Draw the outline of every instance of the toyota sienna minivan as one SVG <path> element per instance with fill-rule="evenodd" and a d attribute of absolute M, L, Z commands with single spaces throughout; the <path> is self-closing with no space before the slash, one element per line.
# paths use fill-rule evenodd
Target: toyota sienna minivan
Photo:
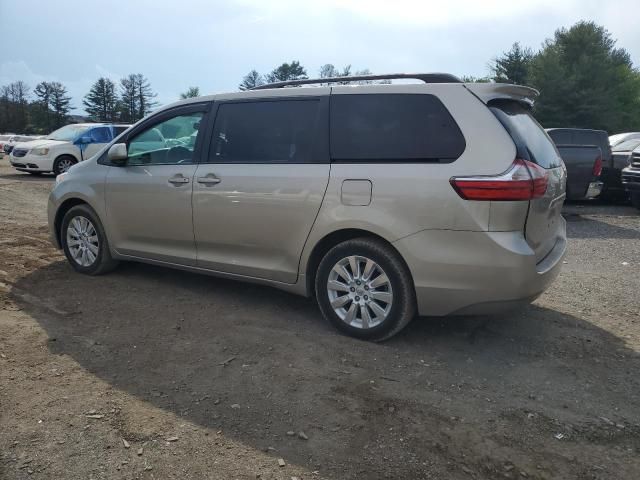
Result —
<path fill-rule="evenodd" d="M 265 284 L 315 298 L 324 316 L 343 332 L 367 340 L 383 340 L 400 331 L 415 315 L 491 314 L 532 302 L 558 275 L 566 245 L 565 223 L 560 212 L 565 197 L 566 171 L 556 147 L 529 111 L 538 92 L 527 87 L 499 84 L 467 84 L 448 74 L 396 75 L 280 82 L 245 91 L 184 100 L 166 107 L 141 120 L 92 157 L 59 176 L 49 199 L 48 216 L 52 239 L 76 271 L 93 276 L 113 269 L 119 261 L 132 260 Z M 373 80 L 411 77 L 423 83 L 371 84 Z M 341 85 L 336 83 L 354 79 L 369 81 L 366 85 Z"/>

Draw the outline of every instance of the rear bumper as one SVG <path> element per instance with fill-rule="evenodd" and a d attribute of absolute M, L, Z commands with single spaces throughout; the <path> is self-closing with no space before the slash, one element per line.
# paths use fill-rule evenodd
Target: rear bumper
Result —
<path fill-rule="evenodd" d="M 423 231 L 393 243 L 406 260 L 413 277 L 420 315 L 439 316 L 452 314 L 471 315 L 499 313 L 531 302 L 547 289 L 559 273 L 566 248 L 566 237 L 563 219 L 562 232 L 551 252 L 541 261 L 536 263 L 535 255 L 520 232 Z"/>

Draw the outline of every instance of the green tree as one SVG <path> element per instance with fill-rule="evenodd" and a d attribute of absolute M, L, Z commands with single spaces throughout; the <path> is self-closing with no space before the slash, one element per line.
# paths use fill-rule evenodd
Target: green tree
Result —
<path fill-rule="evenodd" d="M 68 117 L 71 106 L 71 98 L 68 94 L 66 87 L 59 82 L 51 82 L 50 85 L 51 104 L 53 129 L 59 128 L 68 122 Z"/>
<path fill-rule="evenodd" d="M 118 100 L 116 92 L 116 86 L 113 81 L 105 77 L 101 77 L 93 84 L 89 92 L 83 99 L 83 104 L 90 118 L 95 121 L 110 122 L 117 120 L 118 108 Z"/>
<path fill-rule="evenodd" d="M 33 119 L 36 129 L 41 132 L 49 133 L 53 130 L 52 126 L 51 103 L 51 86 L 49 82 L 43 81 L 36 85 L 34 92 L 37 99 L 32 105 Z"/>
<path fill-rule="evenodd" d="M 29 122 L 29 88 L 25 82 L 21 81 L 16 81 L 0 88 L 0 131 L 11 131 L 15 133 L 19 133 L 26 132 Z"/>
<path fill-rule="evenodd" d="M 268 83 L 269 83 L 300 79 L 307 79 L 307 73 L 304 67 L 297 61 L 293 61 L 290 63 L 284 63 L 276 68 L 269 74 L 266 77 Z"/>
<path fill-rule="evenodd" d="M 555 126 L 604 129 L 610 132 L 629 131 L 640 129 L 640 74 L 634 69 L 628 51 L 616 47 L 616 42 L 605 28 L 592 22 L 581 21 L 568 29 L 563 28 L 556 31 L 553 39 L 546 40 L 541 51 L 531 61 L 529 83 L 542 92 L 536 103 L 534 113 L 542 124 L 547 127 Z"/>
<path fill-rule="evenodd" d="M 351 65 L 348 65 L 341 70 L 337 69 L 333 64 L 325 64 L 320 68 L 319 73 L 320 78 L 342 77 L 351 76 Z"/>
<path fill-rule="evenodd" d="M 134 122 L 142 118 L 150 112 L 158 103 L 153 100 L 157 95 L 152 90 L 149 81 L 141 74 L 131 74 L 120 80 L 120 88 L 121 92 L 120 101 L 120 110 L 121 120 L 127 122 Z"/>
<path fill-rule="evenodd" d="M 461 77 L 461 81 L 465 83 L 488 83 L 492 80 L 488 77 L 482 77 L 468 76 L 466 75 Z"/>
<path fill-rule="evenodd" d="M 183 99 L 199 97 L 200 95 L 200 91 L 199 87 L 195 86 L 191 87 L 189 87 L 187 91 L 180 94 L 180 98 Z"/>
<path fill-rule="evenodd" d="M 243 91 L 248 90 L 257 86 L 265 84 L 263 77 L 259 73 L 259 72 L 254 69 L 244 76 L 242 82 L 238 85 L 239 90 Z"/>
<path fill-rule="evenodd" d="M 533 51 L 529 48 L 523 48 L 517 41 L 508 52 L 505 52 L 494 60 L 489 67 L 492 74 L 492 80 L 499 83 L 506 83 L 522 85 L 526 85 L 528 81 L 529 71 L 532 60 L 534 56 Z"/>

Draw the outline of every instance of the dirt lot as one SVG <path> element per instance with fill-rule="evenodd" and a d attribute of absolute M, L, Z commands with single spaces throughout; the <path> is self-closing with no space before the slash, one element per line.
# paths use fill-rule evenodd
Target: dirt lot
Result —
<path fill-rule="evenodd" d="M 265 478 L 402 479 L 639 479 L 640 467 L 640 218 L 632 208 L 623 206 L 573 205 L 566 208 L 571 245 L 563 272 L 551 290 L 524 311 L 498 318 L 418 319 L 395 339 L 378 346 L 340 336 L 323 320 L 313 302 L 271 289 L 137 264 L 127 264 L 108 276 L 89 278 L 74 273 L 47 241 L 45 209 L 52 178 L 16 174 L 0 159 L 0 479 Z"/>

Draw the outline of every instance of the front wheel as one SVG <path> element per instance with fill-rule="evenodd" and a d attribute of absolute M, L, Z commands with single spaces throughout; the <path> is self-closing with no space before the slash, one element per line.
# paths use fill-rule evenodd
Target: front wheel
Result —
<path fill-rule="evenodd" d="M 632 192 L 631 195 L 631 202 L 634 207 L 638 209 L 640 209 L 640 192 Z"/>
<path fill-rule="evenodd" d="M 415 292 L 410 273 L 403 260 L 393 248 L 380 240 L 364 237 L 346 241 L 335 246 L 324 256 L 318 268 L 315 287 L 318 304 L 324 316 L 335 326 L 344 333 L 365 340 L 381 341 L 389 338 L 404 328 L 414 318 L 416 311 Z"/>
<path fill-rule="evenodd" d="M 87 205 L 78 205 L 71 208 L 65 215 L 62 222 L 60 236 L 64 252 L 71 266 L 78 272 L 89 275 L 97 275 L 105 273 L 116 267 L 118 262 L 112 259 L 104 230 L 99 219 L 93 210 Z"/>
<path fill-rule="evenodd" d="M 77 162 L 73 157 L 66 155 L 57 158 L 54 162 L 53 171 L 56 176 L 66 172 Z"/>

